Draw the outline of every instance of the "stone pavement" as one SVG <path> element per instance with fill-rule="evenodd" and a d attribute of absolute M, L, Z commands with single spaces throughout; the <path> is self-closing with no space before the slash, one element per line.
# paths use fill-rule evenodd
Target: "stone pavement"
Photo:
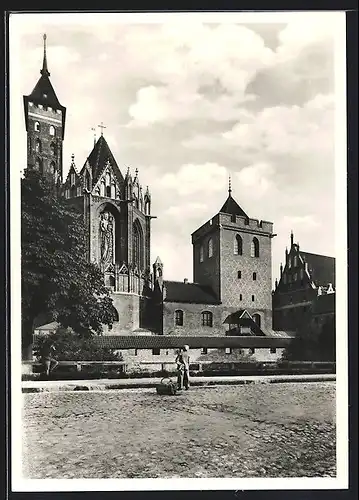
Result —
<path fill-rule="evenodd" d="M 161 378 L 143 378 L 139 379 L 111 379 L 60 381 L 56 380 L 40 381 L 22 381 L 22 393 L 47 392 L 70 391 L 86 391 L 90 390 L 94 391 L 116 389 L 153 388 L 161 381 Z M 191 386 L 205 386 L 232 385 L 255 384 L 276 383 L 309 382 L 324 382 L 337 380 L 335 374 L 307 374 L 301 375 L 239 376 L 221 376 L 201 377 L 199 376 L 191 378 Z M 173 381 L 176 377 L 171 377 Z"/>

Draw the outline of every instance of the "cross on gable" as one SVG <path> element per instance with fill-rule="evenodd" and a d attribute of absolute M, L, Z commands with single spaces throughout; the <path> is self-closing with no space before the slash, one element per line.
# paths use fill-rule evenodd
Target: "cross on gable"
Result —
<path fill-rule="evenodd" d="M 97 126 L 101 129 L 101 136 L 103 136 L 103 129 L 107 127 L 103 125 L 103 122 L 101 122 L 101 124 Z"/>

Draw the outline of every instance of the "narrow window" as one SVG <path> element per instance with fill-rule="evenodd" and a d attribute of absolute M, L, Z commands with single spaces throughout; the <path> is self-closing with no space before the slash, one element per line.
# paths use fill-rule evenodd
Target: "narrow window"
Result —
<path fill-rule="evenodd" d="M 201 354 L 207 354 L 208 350 L 208 348 L 207 347 L 203 347 L 201 350 Z"/>
<path fill-rule="evenodd" d="M 298 277 L 298 274 L 296 273 L 294 273 L 294 281 L 297 281 Z"/>
<path fill-rule="evenodd" d="M 255 348 L 250 348 L 250 354 L 255 354 Z"/>
<path fill-rule="evenodd" d="M 254 313 L 252 317 L 254 321 L 258 326 L 259 327 L 261 327 L 261 317 L 258 313 Z"/>
<path fill-rule="evenodd" d="M 55 136 L 56 133 L 55 130 L 54 126 L 51 125 L 49 128 L 49 132 L 51 136 Z"/>
<path fill-rule="evenodd" d="M 294 256 L 294 267 L 297 267 L 298 263 L 298 259 L 297 256 Z"/>
<path fill-rule="evenodd" d="M 206 326 L 211 327 L 213 326 L 213 316 L 212 312 L 206 311 L 205 311 L 201 313 L 202 321 L 202 326 Z"/>
<path fill-rule="evenodd" d="M 231 216 L 231 222 L 234 222 L 235 224 L 236 220 L 236 216 L 237 215 L 233 214 Z"/>
<path fill-rule="evenodd" d="M 159 348 L 155 348 L 153 349 L 152 350 L 152 354 L 155 355 L 160 355 L 160 350 Z"/>
<path fill-rule="evenodd" d="M 259 242 L 257 238 L 255 237 L 254 237 L 251 243 L 251 257 L 259 257 Z"/>
<path fill-rule="evenodd" d="M 283 276 L 283 283 L 286 284 L 287 282 L 287 276 L 285 273 Z"/>
<path fill-rule="evenodd" d="M 240 301 L 242 301 L 242 294 L 240 294 Z"/>
<path fill-rule="evenodd" d="M 138 354 L 138 349 L 134 349 L 134 355 L 137 356 Z"/>
<path fill-rule="evenodd" d="M 243 244 L 242 239 L 240 235 L 236 235 L 235 239 L 234 240 L 234 254 L 237 255 L 242 255 Z"/>
<path fill-rule="evenodd" d="M 106 186 L 106 195 L 107 197 L 111 197 L 111 186 Z"/>
<path fill-rule="evenodd" d="M 183 326 L 183 311 L 181 310 L 176 310 L 175 313 L 175 325 L 178 326 Z"/>
<path fill-rule="evenodd" d="M 255 296 L 253 294 L 252 296 L 252 302 L 256 301 L 255 300 Z"/>
<path fill-rule="evenodd" d="M 204 249 L 202 244 L 200 247 L 200 262 L 203 262 L 204 258 Z"/>
<path fill-rule="evenodd" d="M 40 130 L 40 124 L 38 121 L 34 123 L 34 130 L 37 132 L 41 131 Z"/>
<path fill-rule="evenodd" d="M 209 258 L 213 256 L 213 241 L 211 237 L 208 241 L 208 256 Z"/>
<path fill-rule="evenodd" d="M 253 280 L 256 280 L 257 278 L 257 273 L 255 272 L 253 272 Z"/>
<path fill-rule="evenodd" d="M 237 274 L 238 279 L 241 279 L 241 271 L 238 271 Z"/>
<path fill-rule="evenodd" d="M 231 354 L 232 353 L 232 349 L 230 347 L 226 347 L 225 350 L 225 354 Z"/>
<path fill-rule="evenodd" d="M 41 153 L 42 147 L 40 139 L 37 138 L 35 142 L 35 151 L 39 153 L 40 151 Z"/>
<path fill-rule="evenodd" d="M 270 352 L 271 354 L 275 354 L 276 352 L 276 348 L 272 348 L 274 347 L 270 348 Z"/>

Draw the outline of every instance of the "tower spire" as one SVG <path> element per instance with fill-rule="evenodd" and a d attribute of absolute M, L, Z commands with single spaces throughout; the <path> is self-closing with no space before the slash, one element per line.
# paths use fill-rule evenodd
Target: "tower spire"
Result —
<path fill-rule="evenodd" d="M 229 174 L 228 189 L 229 196 L 231 196 L 232 189 L 231 186 L 231 175 Z"/>
<path fill-rule="evenodd" d="M 50 76 L 50 72 L 48 71 L 47 62 L 46 45 L 46 41 L 47 37 L 45 33 L 43 36 L 44 48 L 43 61 L 43 65 L 41 71 L 40 70 L 41 75 L 48 76 Z"/>

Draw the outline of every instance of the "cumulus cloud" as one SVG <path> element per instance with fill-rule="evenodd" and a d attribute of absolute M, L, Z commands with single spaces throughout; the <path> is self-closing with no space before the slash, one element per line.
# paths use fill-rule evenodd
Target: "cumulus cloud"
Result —
<path fill-rule="evenodd" d="M 198 193 L 203 193 L 207 194 L 215 191 L 222 190 L 225 184 L 228 173 L 224 167 L 214 163 L 207 163 L 202 165 L 190 164 L 183 165 L 177 172 L 171 173 L 166 173 L 160 181 L 161 188 L 174 190 L 181 196 L 189 196 Z"/>

